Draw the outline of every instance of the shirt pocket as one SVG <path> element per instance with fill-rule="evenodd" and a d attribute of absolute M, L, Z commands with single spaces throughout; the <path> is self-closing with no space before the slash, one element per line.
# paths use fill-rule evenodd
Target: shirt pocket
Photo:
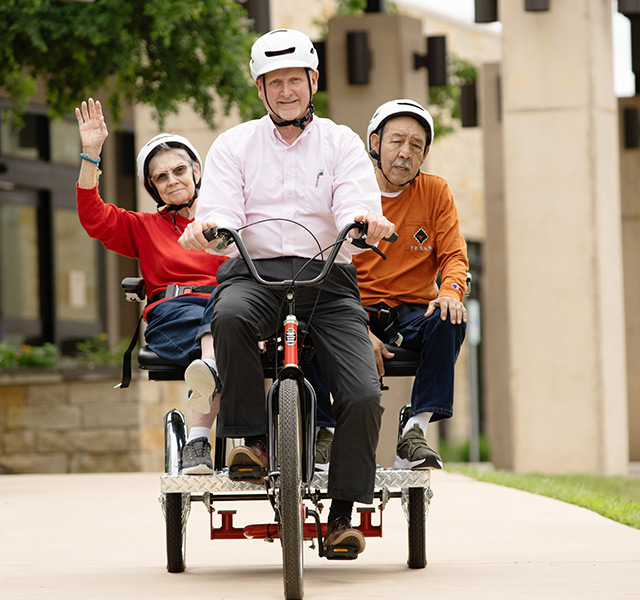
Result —
<path fill-rule="evenodd" d="M 332 193 L 332 180 L 327 168 L 321 165 L 310 170 L 304 189 L 304 196 L 301 203 L 303 210 L 306 214 L 316 215 L 325 211 L 329 212 L 331 208 L 333 194 Z"/>

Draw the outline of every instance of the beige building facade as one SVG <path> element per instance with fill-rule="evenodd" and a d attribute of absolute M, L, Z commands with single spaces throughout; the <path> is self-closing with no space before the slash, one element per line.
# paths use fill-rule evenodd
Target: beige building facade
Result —
<path fill-rule="evenodd" d="M 638 263 L 638 150 L 619 151 L 619 109 L 613 93 L 610 4 L 597 0 L 571 0 L 555 4 L 548 13 L 526 13 L 520 3 L 500 2 L 502 29 L 465 24 L 398 1 L 399 15 L 375 14 L 330 20 L 325 32 L 317 25 L 332 15 L 336 2 L 325 0 L 311 3 L 271 0 L 271 27 L 292 27 L 306 32 L 315 40 L 327 34 L 327 68 L 330 117 L 349 126 L 364 138 L 367 123 L 376 106 L 395 97 L 411 97 L 428 106 L 428 72 L 413 67 L 413 55 L 426 53 L 426 35 L 446 35 L 448 51 L 478 66 L 480 127 L 460 129 L 435 141 L 424 169 L 447 178 L 456 200 L 464 236 L 478 254 L 478 280 L 473 289 L 481 304 L 481 346 L 464 345 L 457 367 L 455 415 L 445 426 L 447 440 L 459 442 L 468 439 L 473 428 L 474 403 L 481 401 L 481 420 L 496 466 L 521 471 L 626 473 L 629 459 L 640 460 L 640 374 L 636 378 L 638 328 L 634 281 Z M 132 274 L 133 263 L 92 249 L 101 271 L 86 276 L 100 302 L 93 314 L 95 325 L 77 329 L 94 332 L 101 322 L 113 340 L 130 332 L 136 310 L 124 305 L 119 287 L 121 277 Z M 125 153 L 133 154 L 159 130 L 148 109 L 137 105 L 125 118 L 126 139 L 113 135 L 105 147 L 105 164 L 118 164 Z M 217 133 L 239 122 L 236 115 L 221 118 L 212 132 L 187 107 L 166 122 L 164 129 L 188 136 L 204 158 Z M 113 171 L 104 173 L 104 199 L 140 210 L 156 208 L 131 171 Z M 394 460 L 397 410 L 408 400 L 411 380 L 392 380 L 383 400 L 387 406 L 378 461 L 387 466 Z M 367 85 L 350 85 L 347 78 L 346 33 L 366 30 L 372 62 Z M 77 166 L 69 162 L 56 189 L 73 188 Z M 20 157 L 8 157 L 10 168 L 20 167 Z M 27 188 L 27 174 L 12 183 Z M 40 99 L 33 99 L 36 112 L 46 109 Z M 481 366 L 479 378 L 472 374 L 476 359 Z M 11 171 L 0 175 L 0 183 L 10 180 Z M 621 106 L 637 105 L 636 99 L 626 99 Z M 78 273 L 66 277 L 78 284 Z"/>

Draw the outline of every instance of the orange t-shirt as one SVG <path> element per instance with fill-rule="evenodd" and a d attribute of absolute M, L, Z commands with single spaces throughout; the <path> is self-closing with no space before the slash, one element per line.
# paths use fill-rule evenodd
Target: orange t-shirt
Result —
<path fill-rule="evenodd" d="M 358 281 L 363 305 L 370 305 L 383 302 L 392 307 L 402 303 L 425 304 L 438 296 L 447 296 L 462 300 L 465 292 L 468 267 L 465 242 L 460 232 L 458 214 L 449 186 L 445 180 L 435 175 L 420 173 L 413 184 L 396 196 L 382 195 L 382 207 L 384 216 L 395 224 L 398 240 L 394 243 L 380 242 L 377 247 L 388 256 L 386 261 L 370 250 L 354 256 L 353 263 L 358 269 Z M 435 281 L 439 270 L 441 275 L 440 289 Z"/>

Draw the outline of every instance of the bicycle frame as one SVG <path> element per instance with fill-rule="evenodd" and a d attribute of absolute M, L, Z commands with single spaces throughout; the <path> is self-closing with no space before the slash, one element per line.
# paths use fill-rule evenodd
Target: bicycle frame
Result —
<path fill-rule="evenodd" d="M 294 314 L 293 306 L 295 294 L 291 293 L 288 313 L 284 320 L 283 342 L 284 346 L 284 365 L 279 371 L 276 379 L 270 389 L 267 398 L 269 465 L 269 474 L 266 479 L 271 479 L 277 472 L 276 424 L 278 413 L 278 395 L 281 382 L 286 379 L 295 379 L 299 393 L 299 411 L 303 425 L 302 430 L 303 437 L 301 446 L 304 450 L 302 458 L 302 482 L 307 492 L 314 472 L 314 453 L 316 437 L 316 413 L 317 401 L 315 391 L 309 382 L 305 379 L 304 374 L 299 365 L 298 340 L 298 321 Z"/>

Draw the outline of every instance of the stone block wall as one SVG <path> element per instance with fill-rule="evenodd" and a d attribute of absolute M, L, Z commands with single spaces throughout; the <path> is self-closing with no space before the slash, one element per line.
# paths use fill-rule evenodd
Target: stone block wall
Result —
<path fill-rule="evenodd" d="M 27 473 L 61 473 L 162 471 L 164 463 L 164 414 L 174 406 L 184 411 L 187 391 L 184 382 L 148 382 L 143 375 L 136 377 L 127 390 L 112 389 L 121 379 L 118 367 L 70 372 L 33 370 L 0 374 L 0 472 Z"/>

